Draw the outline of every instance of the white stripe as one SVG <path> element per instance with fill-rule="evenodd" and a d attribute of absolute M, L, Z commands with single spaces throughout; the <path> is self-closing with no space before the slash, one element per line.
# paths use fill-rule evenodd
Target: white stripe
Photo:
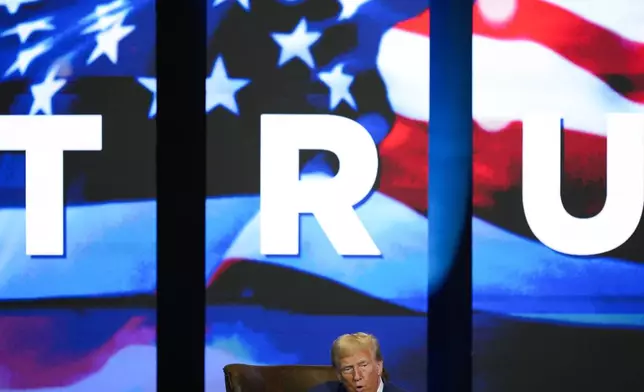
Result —
<path fill-rule="evenodd" d="M 630 40 L 644 42 L 644 2 L 640 0 L 541 0 L 543 1 L 558 6 L 571 12 L 587 20 L 592 23 L 602 27 Z M 584 39 L 580 36 L 580 42 Z"/>
<path fill-rule="evenodd" d="M 555 113 L 564 117 L 566 127 L 605 136 L 605 113 L 644 113 L 644 105 L 635 103 L 618 94 L 591 73 L 577 66 L 546 47 L 529 41 L 504 41 L 475 36 L 473 40 L 473 117 L 483 126 L 493 130 L 531 113 Z M 388 90 L 393 108 L 399 115 L 416 120 L 429 121 L 429 38 L 397 30 L 384 34 L 378 58 L 378 66 Z"/>
<path fill-rule="evenodd" d="M 605 135 L 605 113 L 623 113 L 644 112 L 644 106 L 633 102 L 620 95 L 591 73 L 577 66 L 546 47 L 529 41 L 504 41 L 474 36 L 473 49 L 473 106 L 474 118 L 481 123 L 491 120 L 503 119 L 509 122 L 520 119 L 531 113 L 555 113 L 563 117 L 566 127 L 591 133 Z"/>
<path fill-rule="evenodd" d="M 430 60 L 429 47 L 429 39 L 421 35 L 397 29 L 392 29 L 383 35 L 377 60 L 377 65 L 386 85 L 389 100 L 394 111 L 400 115 L 415 120 L 427 121 L 429 104 L 429 66 Z"/>

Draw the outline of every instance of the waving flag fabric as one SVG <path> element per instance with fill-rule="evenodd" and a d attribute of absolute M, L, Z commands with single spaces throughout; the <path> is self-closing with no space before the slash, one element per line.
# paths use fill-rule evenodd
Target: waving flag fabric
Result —
<path fill-rule="evenodd" d="M 242 5 L 229 2 L 212 7 L 209 18 L 213 35 L 210 46 L 210 74 L 206 81 L 208 95 L 205 109 L 209 115 L 209 195 L 219 197 L 208 201 L 208 247 L 207 274 L 211 283 L 219 275 L 220 265 L 228 266 L 222 255 L 243 259 L 244 254 L 226 253 L 235 236 L 257 211 L 257 202 L 252 196 L 258 188 L 257 144 L 259 114 L 269 112 L 303 112 L 336 113 L 356 119 L 368 128 L 377 140 L 382 140 L 389 131 L 392 117 L 388 99 L 377 70 L 377 62 L 380 36 L 394 24 L 423 10 L 422 1 L 415 6 L 410 2 L 400 5 L 394 18 L 389 11 L 392 5 L 382 2 L 370 2 L 351 12 L 351 4 L 340 18 L 342 4 L 333 3 L 307 11 L 303 2 L 287 21 L 272 21 L 273 26 L 258 28 L 251 23 L 251 12 Z M 97 260 L 91 263 L 75 264 L 70 268 L 67 259 L 53 260 L 45 266 L 33 266 L 23 254 L 24 238 L 15 228 L 24 227 L 23 208 L 7 208 L 2 211 L 6 222 L 3 238 L 11 238 L 1 264 L 7 277 L 0 287 L 0 297 L 7 299 L 129 295 L 152 292 L 154 288 L 154 202 L 114 203 L 119 200 L 141 200 L 154 193 L 138 184 L 128 187 L 133 181 L 154 175 L 142 157 L 125 157 L 137 173 L 127 175 L 129 183 L 98 183 L 97 175 L 115 164 L 116 155 L 123 152 L 121 144 L 133 133 L 112 129 L 106 124 L 108 140 L 103 152 L 77 159 L 71 154 L 67 162 L 69 185 L 68 205 L 103 202 L 81 208 L 69 207 L 67 213 L 69 259 Z M 406 238 L 426 238 L 426 225 L 421 215 L 427 194 L 426 185 L 414 185 L 423 179 L 408 179 L 409 169 L 402 172 L 396 166 L 408 164 L 395 157 L 398 135 L 393 135 L 382 145 L 382 159 L 392 163 L 383 165 L 382 195 L 377 194 L 365 206 L 400 220 L 399 226 L 413 234 Z M 91 61 L 92 49 L 83 61 L 81 48 L 91 47 L 92 40 L 81 35 L 82 42 L 71 56 L 62 50 L 51 57 L 57 61 L 50 68 L 47 59 L 32 64 L 35 74 L 40 69 L 53 80 L 62 80 L 60 61 L 71 72 L 75 83 L 89 83 L 86 68 L 96 65 L 98 75 L 104 68 L 113 74 L 122 62 L 106 55 Z M 136 15 L 152 12 L 151 6 L 118 2 L 97 6 L 97 11 L 79 18 L 83 31 L 111 31 L 119 26 L 131 26 L 127 37 L 149 39 L 150 32 L 137 36 Z M 402 302 L 415 304 L 412 309 L 426 311 L 426 272 L 426 246 L 418 241 L 401 255 L 417 265 L 410 269 L 390 269 L 416 280 L 414 293 L 406 294 Z M 127 119 L 149 119 L 148 127 L 153 126 L 155 107 L 153 75 L 126 65 L 125 70 L 135 75 L 140 72 L 147 76 L 123 82 L 143 99 L 130 106 L 143 109 Z M 111 53 L 136 52 L 136 57 L 145 59 L 149 45 L 127 41 L 125 36 L 110 44 L 121 51 Z M 386 300 L 397 301 L 397 291 L 384 295 L 368 292 L 388 273 L 380 265 L 362 290 Z M 136 138 L 144 150 L 150 151 L 154 132 L 137 130 Z M 97 102 L 89 111 L 101 113 L 105 110 L 96 97 L 72 96 L 73 102 Z M 260 15 L 280 10 L 295 11 L 293 3 L 273 3 L 274 10 L 257 10 Z M 222 169 L 221 155 L 239 170 L 235 177 Z M 262 39 L 270 51 L 260 51 L 243 39 Z M 426 143 L 420 142 L 414 158 L 422 162 L 427 156 Z M 333 277 L 333 268 L 325 264 L 317 270 L 323 277 Z M 6 155 L 5 160 L 21 170 L 20 156 Z M 119 125 L 126 120 L 105 115 L 105 121 Z M 252 32 L 247 38 L 238 35 L 240 24 Z M 5 203 L 21 204 L 22 189 L 18 187 L 16 199 Z M 372 214 L 371 224 L 375 231 L 382 222 Z M 221 197 L 242 192 L 252 197 Z M 305 270 L 312 268 L 306 260 L 299 267 Z M 237 36 L 235 42 L 219 37 Z M 358 45 L 344 43 L 362 38 Z M 95 163 L 104 167 L 92 170 Z M 392 261 L 400 258 L 392 253 Z"/>
<path fill-rule="evenodd" d="M 606 160 L 605 113 L 643 113 L 639 83 L 644 73 L 644 64 L 635 26 L 643 9 L 628 2 L 604 7 L 595 2 L 518 0 L 478 2 L 474 8 L 473 68 L 474 146 L 474 259 L 474 309 L 556 321 L 615 325 L 644 326 L 644 289 L 640 282 L 644 279 L 643 254 L 640 246 L 641 226 L 630 242 L 606 257 L 581 259 L 556 254 L 536 242 L 525 221 L 521 204 L 521 117 L 536 112 L 558 113 L 564 118 L 564 203 L 574 215 L 590 217 L 602 209 L 606 190 Z M 417 188 L 426 190 L 427 168 L 422 159 L 415 161 L 413 153 L 426 137 L 429 108 L 427 104 L 429 83 L 415 83 L 429 78 L 424 62 L 429 45 L 429 15 L 428 11 L 384 35 L 379 54 L 379 64 L 391 103 L 398 116 L 390 136 L 392 140 L 398 135 L 409 143 L 402 148 L 396 147 L 400 162 L 408 162 L 406 178 L 418 179 Z M 414 204 L 418 210 L 426 209 L 426 203 Z"/>
<path fill-rule="evenodd" d="M 326 363 L 327 343 L 348 328 L 375 332 L 393 357 L 413 353 L 389 369 L 394 374 L 416 369 L 419 375 L 401 383 L 411 389 L 424 389 L 424 347 L 428 272 L 426 243 L 427 225 L 421 207 L 428 192 L 397 169 L 396 137 L 388 137 L 394 116 L 377 64 L 381 36 L 395 25 L 424 11 L 425 2 L 349 1 L 258 1 L 212 1 L 208 16 L 208 68 L 206 110 L 208 120 L 207 281 L 208 288 L 207 359 L 208 391 L 222 391 L 221 366 L 231 362 L 264 363 Z M 104 150 L 99 153 L 66 153 L 67 254 L 65 258 L 29 259 L 24 254 L 24 157 L 18 153 L 3 153 L 0 210 L 0 301 L 12 309 L 0 313 L 0 335 L 11 338 L 0 346 L 0 389 L 8 391 L 110 391 L 155 390 L 154 311 L 136 308 L 136 303 L 152 304 L 156 282 L 154 172 L 156 89 L 154 69 L 154 12 L 153 1 L 53 2 L 44 1 L 14 1 L 0 8 L 0 62 L 3 90 L 2 111 L 7 114 L 103 114 Z M 305 218 L 303 239 L 317 252 L 303 253 L 298 260 L 263 259 L 256 252 L 259 114 L 274 112 L 305 113 L 335 113 L 355 119 L 370 131 L 377 142 L 388 141 L 381 154 L 390 158 L 379 189 L 359 210 L 369 229 L 389 255 L 381 260 L 357 260 L 354 267 L 332 254 L 323 235 Z M 322 155 L 307 156 L 306 173 L 332 172 L 334 164 Z M 422 142 L 415 159 L 426 159 L 426 141 Z M 403 247 L 402 236 L 390 237 L 391 227 L 406 237 Z M 103 303 L 128 309 L 103 309 Z M 56 310 L 38 309 L 55 304 Z M 66 307 L 85 309 L 81 314 Z M 393 275 L 401 284 L 390 284 Z"/>
<path fill-rule="evenodd" d="M 310 363 L 326 361 L 326 342 L 346 329 L 370 329 L 385 342 L 397 340 L 384 350 L 397 359 L 390 369 L 411 390 L 424 390 L 424 379 L 406 377 L 413 365 L 424 375 L 424 344 L 429 283 L 439 285 L 444 274 L 426 247 L 427 234 L 430 12 L 425 1 L 219 0 L 210 3 L 206 113 L 208 117 L 207 281 L 209 306 L 207 358 L 209 390 L 221 391 L 220 369 L 224 363 Z M 15 153 L 0 153 L 0 241 L 0 301 L 30 300 L 29 305 L 65 298 L 89 311 L 54 310 L 13 311 L 0 314 L 0 336 L 12 337 L 0 347 L 0 389 L 10 391 L 154 391 L 154 315 L 150 309 L 100 310 L 100 300 L 117 298 L 122 307 L 135 298 L 152 298 L 155 287 L 154 119 L 156 112 L 154 61 L 154 10 L 152 0 L 97 2 L 19 0 L 0 4 L 0 68 L 3 91 L 0 108 L 4 114 L 103 114 L 105 134 L 103 152 L 66 154 L 67 257 L 39 262 L 24 257 L 24 157 Z M 602 2 L 503 0 L 478 2 L 474 7 L 474 236 L 473 307 L 479 311 L 537 320 L 545 325 L 558 322 L 636 328 L 643 326 L 644 272 L 637 240 L 602 258 L 581 259 L 555 254 L 536 242 L 526 225 L 520 203 L 521 163 L 520 118 L 530 110 L 553 110 L 565 117 L 565 199 L 577 215 L 590 216 L 601 208 L 605 191 L 605 161 L 604 112 L 642 112 L 641 7 L 631 1 Z M 298 258 L 266 258 L 257 249 L 259 113 L 336 113 L 360 121 L 379 144 L 381 175 L 375 192 L 357 211 L 384 253 L 382 260 L 344 260 L 335 255 L 316 224 L 305 216 L 302 225 L 304 250 Z M 304 174 L 331 174 L 336 162 L 323 155 L 307 156 Z"/>
<path fill-rule="evenodd" d="M 398 150 L 411 152 L 395 145 L 402 137 L 395 128 L 388 135 L 393 116 L 388 104 L 389 89 L 384 89 L 376 68 L 380 66 L 379 35 L 364 39 L 353 49 L 339 58 L 324 54 L 343 48 L 325 39 L 348 37 L 352 35 L 345 23 L 330 27 L 323 35 L 319 31 L 324 22 L 313 23 L 297 15 L 290 24 L 297 27 L 288 34 L 280 33 L 274 38 L 278 43 L 280 53 L 277 70 L 272 66 L 261 69 L 246 88 L 251 89 L 264 78 L 278 80 L 282 87 L 272 95 L 270 101 L 264 101 L 261 93 L 247 92 L 257 106 L 263 106 L 256 113 L 295 111 L 335 113 L 354 118 L 368 129 L 377 141 L 383 140 L 380 147 L 382 173 L 378 189 L 358 210 L 358 214 L 383 253 L 383 257 L 376 260 L 370 257 L 353 257 L 349 267 L 346 259 L 337 255 L 312 216 L 304 216 L 301 220 L 302 251 L 298 257 L 267 257 L 260 254 L 258 247 L 259 220 L 257 215 L 250 220 L 225 252 L 223 261 L 212 276 L 210 284 L 214 286 L 241 261 L 264 264 L 287 270 L 292 269 L 331 280 L 365 295 L 419 312 L 427 312 L 427 290 L 430 271 L 427 260 L 427 222 L 425 217 L 427 198 L 427 180 L 414 179 L 398 164 L 409 165 L 409 161 L 396 156 Z M 234 134 L 242 134 L 237 126 L 240 120 L 244 124 L 244 91 L 238 93 L 240 116 L 231 116 L 230 110 L 213 111 L 209 118 L 212 128 L 225 135 L 229 128 Z M 384 3 L 368 3 L 357 18 L 371 17 L 370 24 L 377 24 L 381 13 L 385 10 Z M 426 170 L 427 162 L 426 130 L 413 147 L 416 161 Z M 313 159 L 305 168 L 305 175 L 318 172 L 329 173 L 331 167 L 322 159 Z M 317 94 L 308 94 L 309 105 L 292 103 L 302 84 L 312 86 Z M 259 154 L 255 146 L 242 139 L 236 151 L 248 151 L 249 158 L 257 160 Z M 249 178 L 255 179 L 254 187 L 259 185 L 258 166 L 253 166 L 248 173 Z M 421 66 L 429 67 L 427 46 L 419 59 Z M 220 34 L 226 34 L 228 23 L 238 25 L 232 17 L 220 25 Z M 280 66 L 281 61 L 296 54 L 304 57 L 305 61 L 289 61 Z M 384 40 L 391 32 L 385 22 L 380 22 Z M 246 58 L 255 55 L 255 50 L 235 50 Z M 229 148 L 232 136 L 227 136 L 227 147 L 220 141 L 221 148 Z M 362 26 L 357 22 L 357 36 L 361 37 Z M 309 34 L 300 33 L 300 26 L 306 26 Z M 301 50 L 304 45 L 310 48 L 311 58 L 307 50 Z M 252 272 L 251 264 L 245 263 L 247 269 Z M 225 59 L 227 47 L 221 50 Z M 297 83 L 301 73 L 303 83 Z M 251 116 L 253 122 L 259 116 Z M 403 21 L 394 28 L 407 23 Z M 229 62 L 236 58 L 231 56 Z"/>
<path fill-rule="evenodd" d="M 0 152 L 0 235 L 2 242 L 0 257 L 0 299 L 48 298 L 93 295 L 111 295 L 127 292 L 151 291 L 154 287 L 155 263 L 155 204 L 149 200 L 155 197 L 155 155 L 154 2 L 150 0 L 115 0 L 110 2 L 40 1 L 7 2 L 0 10 L 0 71 L 2 87 L 0 110 L 3 114 L 103 114 L 103 151 L 65 153 L 65 165 L 67 244 L 67 258 L 52 259 L 48 262 L 35 262 L 25 256 L 24 219 L 24 153 Z M 112 223 L 103 219 L 112 216 Z M 127 261 L 137 259 L 137 265 Z"/>
<path fill-rule="evenodd" d="M 610 113 L 643 113 L 644 37 L 637 27 L 644 11 L 638 3 L 624 1 L 612 3 L 595 2 L 517 0 L 512 2 L 480 2 L 474 9 L 474 133 L 474 212 L 484 220 L 514 233 L 502 239 L 503 231 L 478 221 L 474 226 L 479 228 L 475 237 L 474 304 L 480 309 L 559 321 L 644 327 L 644 290 L 640 282 L 644 279 L 641 225 L 628 243 L 604 257 L 586 258 L 564 257 L 536 244 L 522 245 L 521 241 L 532 242 L 533 238 L 523 216 L 520 198 L 521 168 L 521 116 L 533 112 L 557 113 L 564 118 L 564 169 L 562 192 L 565 205 L 572 214 L 583 217 L 593 216 L 602 209 L 606 190 L 606 163 L 605 114 Z M 507 259 L 500 258 L 502 248 Z M 499 296 L 506 296 L 504 301 L 498 301 Z"/>

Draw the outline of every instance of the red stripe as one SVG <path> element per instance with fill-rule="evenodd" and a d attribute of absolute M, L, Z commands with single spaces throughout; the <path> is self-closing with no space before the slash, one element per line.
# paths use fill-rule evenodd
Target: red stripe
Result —
<path fill-rule="evenodd" d="M 395 27 L 397 29 L 425 36 L 430 36 L 430 11 L 429 9 L 415 17 L 408 19 L 397 24 Z"/>
<path fill-rule="evenodd" d="M 380 161 L 380 182 L 379 191 L 403 203 L 420 212 L 425 213 L 427 208 L 428 187 L 427 183 L 428 175 L 428 146 L 427 123 L 407 119 L 398 117 L 388 135 L 381 143 L 379 147 Z"/>
<path fill-rule="evenodd" d="M 428 161 L 429 157 L 427 123 L 401 118 L 397 118 L 391 132 L 380 146 L 381 172 L 380 191 L 421 212 L 427 212 L 428 178 L 429 172 Z M 473 205 L 478 209 L 497 208 L 511 197 L 520 197 L 522 156 L 521 123 L 515 122 L 497 132 L 488 132 L 474 123 L 473 146 Z M 606 172 L 606 141 L 604 137 L 571 130 L 564 130 L 564 186 L 569 192 L 582 193 L 584 202 L 584 212 L 591 214 L 598 212 L 604 203 L 604 196 Z M 514 201 L 520 204 L 520 198 Z"/>
<path fill-rule="evenodd" d="M 223 260 L 211 275 L 208 280 L 206 287 L 210 287 L 227 271 L 234 265 L 240 262 L 246 261 L 243 259 L 232 258 Z"/>
<path fill-rule="evenodd" d="M 584 69 L 592 73 L 629 99 L 644 103 L 644 44 L 629 40 L 607 29 L 597 25 L 569 11 L 550 3 L 534 0 L 517 0 L 517 9 L 512 19 L 502 24 L 493 22 L 487 19 L 478 5 L 474 6 L 473 27 L 475 34 L 502 40 L 529 40 L 547 47 Z"/>
<path fill-rule="evenodd" d="M 489 132 L 475 124 L 473 138 L 473 203 L 475 208 L 493 208 L 508 201 L 508 195 L 520 197 L 522 158 L 522 127 L 520 122 L 514 122 L 498 132 Z M 600 211 L 603 205 L 606 174 L 606 139 L 603 137 L 573 130 L 564 130 L 564 153 L 562 185 L 567 192 L 574 192 L 583 202 L 583 211 L 589 215 Z M 518 204 L 521 200 L 515 200 Z"/>

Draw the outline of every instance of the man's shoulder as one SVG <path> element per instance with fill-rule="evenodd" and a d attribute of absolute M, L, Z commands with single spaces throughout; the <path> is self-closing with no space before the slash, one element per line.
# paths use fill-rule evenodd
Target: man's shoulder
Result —
<path fill-rule="evenodd" d="M 384 391 L 382 392 L 407 392 L 402 389 L 398 387 L 393 384 L 389 383 L 385 383 Z"/>
<path fill-rule="evenodd" d="M 309 390 L 308 392 L 344 392 L 346 391 L 341 382 L 335 381 L 329 381 L 331 382 L 326 382 L 315 387 Z M 384 392 L 407 392 L 402 389 L 390 383 L 385 383 Z"/>
<path fill-rule="evenodd" d="M 309 392 L 344 392 L 345 390 L 341 382 L 337 381 L 330 381 L 318 385 L 308 391 Z"/>

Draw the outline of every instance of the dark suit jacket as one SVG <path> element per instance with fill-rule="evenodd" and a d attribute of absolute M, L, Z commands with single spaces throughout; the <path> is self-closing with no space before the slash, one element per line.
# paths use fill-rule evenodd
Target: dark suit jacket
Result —
<path fill-rule="evenodd" d="M 340 381 L 332 381 L 328 382 L 319 385 L 308 391 L 310 392 L 346 392 L 346 390 Z M 384 382 L 384 388 L 383 392 L 405 392 L 405 391 L 388 382 Z"/>

